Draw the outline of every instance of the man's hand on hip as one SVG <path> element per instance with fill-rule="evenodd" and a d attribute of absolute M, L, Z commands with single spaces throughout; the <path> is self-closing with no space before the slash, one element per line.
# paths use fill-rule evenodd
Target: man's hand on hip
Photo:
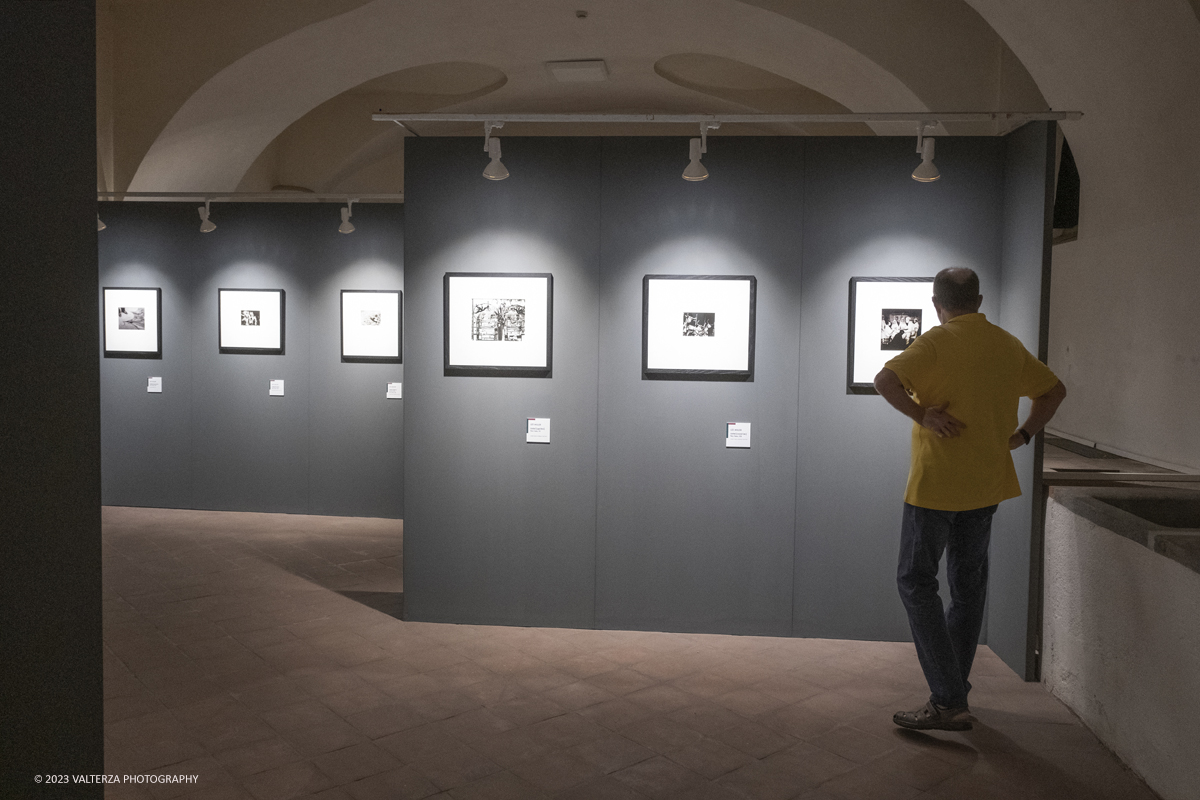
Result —
<path fill-rule="evenodd" d="M 966 425 L 945 411 L 947 404 L 944 403 L 938 406 L 925 408 L 920 424 L 924 427 L 932 431 L 941 438 L 952 438 L 959 435 Z"/>
<path fill-rule="evenodd" d="M 965 424 L 946 412 L 947 403 L 935 407 L 923 408 L 908 395 L 899 377 L 891 369 L 884 367 L 877 375 L 874 381 L 874 386 L 879 393 L 889 404 L 919 424 L 932 431 L 941 438 L 952 438 L 959 435 Z"/>

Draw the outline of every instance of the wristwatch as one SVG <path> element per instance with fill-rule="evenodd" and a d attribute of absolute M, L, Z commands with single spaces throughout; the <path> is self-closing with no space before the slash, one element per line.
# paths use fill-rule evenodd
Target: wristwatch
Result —
<path fill-rule="evenodd" d="M 1024 440 L 1024 444 L 1027 445 L 1030 443 L 1032 436 L 1023 428 L 1019 428 L 1018 432 Z"/>

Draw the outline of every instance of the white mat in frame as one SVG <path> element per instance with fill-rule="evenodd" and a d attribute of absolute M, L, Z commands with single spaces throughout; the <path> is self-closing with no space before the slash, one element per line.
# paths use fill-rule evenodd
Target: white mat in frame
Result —
<path fill-rule="evenodd" d="M 402 293 L 398 290 L 341 290 L 341 358 L 343 362 L 367 362 L 402 363 Z"/>
<path fill-rule="evenodd" d="M 218 289 L 219 352 L 223 354 L 283 354 L 285 341 L 285 292 L 279 289 L 223 289 Z"/>
<path fill-rule="evenodd" d="M 643 374 L 645 378 L 708 380 L 753 380 L 756 315 L 757 280 L 754 276 L 724 275 L 646 275 L 643 279 Z"/>
<path fill-rule="evenodd" d="M 897 355 L 918 335 L 939 324 L 932 301 L 933 277 L 856 277 L 850 279 L 850 300 L 848 326 L 847 394 L 875 394 L 873 380 L 886 362 Z"/>
<path fill-rule="evenodd" d="M 162 358 L 161 302 L 161 288 L 103 287 L 104 357 L 143 358 Z"/>
<path fill-rule="evenodd" d="M 444 369 L 446 375 L 482 375 L 547 377 L 552 367 L 553 277 L 548 273 L 445 273 L 444 280 Z"/>

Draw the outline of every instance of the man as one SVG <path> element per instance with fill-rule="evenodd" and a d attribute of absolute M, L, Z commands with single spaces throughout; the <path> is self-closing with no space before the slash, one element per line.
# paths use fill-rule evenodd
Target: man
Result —
<path fill-rule="evenodd" d="M 970 730 L 968 702 L 969 676 L 981 629 L 987 586 L 991 518 L 1000 502 L 1020 495 L 1020 487 L 1009 451 L 1025 445 L 1048 423 L 1067 393 L 1064 385 L 1015 338 L 977 313 L 982 299 L 977 275 L 971 269 L 956 267 L 943 270 L 935 277 L 933 302 L 941 325 L 931 329 L 885 365 L 874 380 L 875 389 L 897 410 L 914 420 L 910 471 L 905 497 L 898 575 L 899 591 L 906 608 L 919 660 L 931 691 L 930 701 L 918 711 L 895 713 L 894 723 L 909 729 Z M 952 601 L 945 612 L 938 593 L 937 566 L 944 550 L 947 556 L 947 575 Z M 1023 396 L 1034 398 L 1028 418 L 1017 428 L 1018 399 Z"/>

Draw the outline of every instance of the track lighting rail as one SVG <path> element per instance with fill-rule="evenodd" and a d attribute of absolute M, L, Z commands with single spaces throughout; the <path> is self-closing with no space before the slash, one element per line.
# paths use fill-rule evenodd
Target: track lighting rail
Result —
<path fill-rule="evenodd" d="M 105 192 L 97 192 L 98 200 L 105 201 L 140 200 L 223 202 L 333 202 L 339 203 L 384 202 L 404 202 L 404 193 L 318 193 L 296 192 Z"/>
<path fill-rule="evenodd" d="M 564 113 L 511 113 L 467 114 L 418 113 L 409 114 L 377 113 L 372 115 L 373 121 L 388 121 L 400 124 L 413 122 L 508 123 L 675 123 L 696 125 L 701 123 L 734 124 L 739 123 L 762 124 L 793 124 L 871 122 L 920 122 L 934 120 L 938 122 L 1000 122 L 1006 131 L 1030 121 L 1053 120 L 1077 121 L 1084 115 L 1078 111 L 1018 112 L 943 112 L 921 111 L 917 112 L 885 112 L 830 114 L 586 114 Z"/>

